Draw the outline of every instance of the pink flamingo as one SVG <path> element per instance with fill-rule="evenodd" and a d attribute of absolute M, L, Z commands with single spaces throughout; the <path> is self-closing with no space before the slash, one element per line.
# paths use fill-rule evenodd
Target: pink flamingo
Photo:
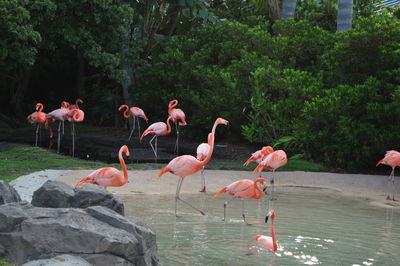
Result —
<path fill-rule="evenodd" d="M 255 239 L 257 240 L 260 245 L 272 251 L 276 251 L 278 249 L 278 245 L 276 239 L 275 233 L 274 226 L 275 213 L 274 210 L 270 210 L 267 214 L 266 218 L 265 219 L 265 223 L 269 222 L 268 221 L 268 218 L 271 217 L 271 236 L 257 235 L 256 235 Z"/>
<path fill-rule="evenodd" d="M 399 152 L 394 150 L 389 150 L 391 151 L 387 151 L 384 158 L 379 161 L 376 165 L 377 166 L 380 164 L 384 164 L 392 167 L 392 170 L 388 180 L 392 185 L 392 199 L 390 196 L 390 190 L 389 190 L 387 198 L 387 200 L 391 200 L 396 201 L 394 197 L 395 190 L 394 183 L 394 171 L 397 166 L 400 166 L 400 154 Z"/>
<path fill-rule="evenodd" d="M 196 157 L 199 161 L 203 161 L 207 156 L 210 150 L 211 133 L 209 133 L 208 138 L 208 143 L 202 143 L 198 146 L 196 151 L 197 155 Z M 200 191 L 198 192 L 206 192 L 205 181 L 204 172 L 205 166 L 203 166 L 201 171 L 202 181 L 202 187 Z"/>
<path fill-rule="evenodd" d="M 59 121 L 58 134 L 57 153 L 61 152 L 60 151 L 60 145 L 61 135 L 60 133 L 61 129 L 61 125 L 62 123 L 63 131 L 63 135 L 64 133 L 64 120 L 66 119 L 65 116 L 66 115 L 69 113 L 69 108 L 70 104 L 67 102 L 63 101 L 61 104 L 61 108 L 55 110 L 51 112 L 46 115 L 47 122 L 50 121 Z"/>
<path fill-rule="evenodd" d="M 123 114 L 124 117 L 128 119 L 128 118 L 133 117 L 133 126 L 129 137 L 128 140 L 130 140 L 135 129 L 136 125 L 136 119 L 137 117 L 137 122 L 139 133 L 139 138 L 140 136 L 140 128 L 139 117 L 144 119 L 147 123 L 148 122 L 148 118 L 146 116 L 143 110 L 137 107 L 132 107 L 130 108 L 126 105 L 121 105 L 118 110 L 119 111 L 122 109 L 126 108 L 126 109 Z"/>
<path fill-rule="evenodd" d="M 119 151 L 119 159 L 121 167 L 123 172 L 123 177 L 119 170 L 113 167 L 109 167 L 103 168 L 96 170 L 91 173 L 86 177 L 82 178 L 75 186 L 76 189 L 87 183 L 98 185 L 106 188 L 110 186 L 117 187 L 122 186 L 127 183 L 128 178 L 128 174 L 127 170 L 126 165 L 123 158 L 122 153 L 126 153 L 126 156 L 130 156 L 130 154 L 127 146 L 123 145 Z"/>
<path fill-rule="evenodd" d="M 75 145 L 74 144 L 76 132 L 75 134 L 75 123 L 78 122 L 82 122 L 84 119 L 84 113 L 78 106 L 78 108 L 70 110 L 69 113 L 64 116 L 64 118 L 70 122 L 71 122 L 72 131 L 71 129 L 72 137 L 72 156 L 74 156 L 74 149 Z"/>
<path fill-rule="evenodd" d="M 265 168 L 266 168 L 273 171 L 273 173 L 272 178 L 270 182 L 271 186 L 271 191 L 270 200 L 275 200 L 275 198 L 273 198 L 274 188 L 274 184 L 275 170 L 280 167 L 285 165 L 287 162 L 287 157 L 286 153 L 282 150 L 277 150 L 267 155 L 257 167 L 253 170 L 253 174 L 257 174 L 255 173 L 260 172 Z"/>
<path fill-rule="evenodd" d="M 75 104 L 70 105 L 69 108 L 71 110 L 76 109 L 80 109 L 79 107 L 79 103 L 83 103 L 83 99 L 82 101 L 79 97 L 75 102 Z"/>
<path fill-rule="evenodd" d="M 164 136 L 168 134 L 170 134 L 171 130 L 170 121 L 172 118 L 170 115 L 167 120 L 167 123 L 161 122 L 157 122 L 150 125 L 143 133 L 140 138 L 140 142 L 141 141 L 143 137 L 149 134 L 150 134 L 154 135 L 149 142 L 154 154 L 155 154 L 155 160 L 157 163 L 157 137 L 160 136 Z M 153 147 L 152 142 L 155 138 L 155 148 Z"/>
<path fill-rule="evenodd" d="M 263 191 L 265 191 L 266 187 L 264 178 L 258 178 L 254 181 L 249 179 L 244 179 L 236 181 L 225 187 L 215 194 L 212 198 L 216 198 L 222 194 L 222 193 L 226 193 L 233 196 L 229 201 L 225 201 L 224 206 L 224 216 L 223 221 L 225 221 L 226 215 L 226 208 L 229 203 L 236 198 L 242 199 L 242 216 L 245 223 L 250 224 L 246 220 L 244 212 L 244 198 L 248 198 L 261 199 L 264 195 Z M 258 184 L 265 185 L 262 191 Z"/>
<path fill-rule="evenodd" d="M 177 213 L 177 201 L 179 200 L 198 211 L 203 215 L 205 215 L 204 211 L 201 210 L 193 206 L 189 203 L 180 198 L 179 194 L 183 181 L 186 176 L 191 175 L 199 171 L 204 166 L 208 163 L 211 158 L 213 152 L 214 146 L 214 139 L 216 127 L 221 124 L 227 125 L 229 122 L 221 118 L 217 118 L 213 126 L 210 139 L 210 149 L 206 157 L 203 161 L 201 161 L 190 155 L 185 155 L 179 156 L 170 161 L 168 165 L 166 166 L 159 172 L 158 177 L 159 178 L 165 173 L 169 172 L 173 174 L 178 176 L 178 180 L 175 198 L 175 216 Z"/>
<path fill-rule="evenodd" d="M 40 130 L 42 124 L 45 124 L 46 120 L 46 115 L 43 111 L 42 113 L 43 107 L 44 106 L 40 103 L 37 103 L 36 106 L 36 111 L 31 114 L 27 117 L 28 122 L 32 124 L 36 124 L 37 125 L 36 130 L 36 135 L 35 146 L 37 146 L 38 140 L 38 134 Z"/>
<path fill-rule="evenodd" d="M 271 146 L 264 146 L 262 149 L 257 151 L 253 153 L 252 154 L 243 165 L 246 166 L 251 162 L 256 162 L 256 163 L 260 164 L 263 158 L 265 158 L 265 156 L 275 151 L 274 150 Z M 261 171 L 260 173 L 260 178 L 261 176 Z"/>
<path fill-rule="evenodd" d="M 179 125 L 180 126 L 187 126 L 186 119 L 184 112 L 180 109 L 179 108 L 175 108 L 178 104 L 178 100 L 174 99 L 169 102 L 168 109 L 168 113 L 172 118 L 172 120 L 175 124 L 177 137 L 176 142 L 174 149 L 174 153 L 176 151 L 177 156 L 179 152 L 179 133 L 178 120 L 180 120 Z"/>

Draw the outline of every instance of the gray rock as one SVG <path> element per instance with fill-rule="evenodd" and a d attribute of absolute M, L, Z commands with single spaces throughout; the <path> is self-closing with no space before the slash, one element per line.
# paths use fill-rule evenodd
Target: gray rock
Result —
<path fill-rule="evenodd" d="M 75 188 L 75 195 L 72 203 L 72 207 L 82 208 L 86 208 L 92 206 L 103 206 L 113 210 L 119 214 L 124 215 L 124 206 L 122 200 L 118 197 L 107 191 L 103 188 L 99 186 L 91 184 L 87 184 L 80 188 Z"/>
<path fill-rule="evenodd" d="M 74 191 L 72 187 L 64 183 L 58 181 L 54 181 L 48 180 L 44 185 L 34 192 L 32 200 L 32 205 L 39 207 L 63 208 L 71 207 L 71 205 L 74 195 Z"/>
<path fill-rule="evenodd" d="M 0 205 L 7 203 L 16 202 L 22 201 L 19 195 L 15 189 L 3 180 L 0 180 Z"/>
<path fill-rule="evenodd" d="M 31 261 L 24 264 L 21 266 L 39 266 L 37 265 L 44 266 L 92 266 L 92 264 L 80 257 L 67 254 L 62 254 L 50 259 L 46 259 Z"/>
<path fill-rule="evenodd" d="M 34 259 L 42 259 L 51 257 L 61 254 L 77 255 L 86 258 L 91 263 L 98 265 L 159 265 L 154 232 L 144 224 L 136 224 L 104 207 L 98 206 L 85 209 L 57 208 L 53 209 L 36 207 L 29 204 L 10 203 L 0 206 L 0 253 L 0 257 L 4 257 L 18 265 Z"/>

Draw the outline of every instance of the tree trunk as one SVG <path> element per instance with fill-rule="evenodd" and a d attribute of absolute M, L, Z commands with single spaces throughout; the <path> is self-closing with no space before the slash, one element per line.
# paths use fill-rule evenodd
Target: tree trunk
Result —
<path fill-rule="evenodd" d="M 337 31 L 345 31 L 351 28 L 352 26 L 352 16 L 353 4 L 353 0 L 338 0 L 338 6 L 337 25 Z"/>
<path fill-rule="evenodd" d="M 280 17 L 279 0 L 268 0 L 269 10 L 270 13 L 272 18 L 275 20 L 280 18 Z"/>
<path fill-rule="evenodd" d="M 22 106 L 23 102 L 23 99 L 27 90 L 28 85 L 30 78 L 30 74 L 31 74 L 30 70 L 19 70 L 18 69 L 16 86 L 14 90 L 12 90 L 11 97 L 11 103 L 14 107 L 14 109 L 16 117 L 21 118 L 25 117 Z"/>
<path fill-rule="evenodd" d="M 294 17 L 296 6 L 296 0 L 284 0 L 282 1 L 281 18 L 287 19 L 285 18 L 290 18 Z"/>

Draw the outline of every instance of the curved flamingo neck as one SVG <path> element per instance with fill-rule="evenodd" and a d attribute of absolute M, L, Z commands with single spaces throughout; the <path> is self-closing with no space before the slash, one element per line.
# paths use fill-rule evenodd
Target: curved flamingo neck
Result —
<path fill-rule="evenodd" d="M 170 134 L 171 130 L 170 121 L 172 118 L 170 115 L 167 120 L 167 134 Z"/>
<path fill-rule="evenodd" d="M 172 110 L 173 109 L 178 105 L 178 101 L 176 99 L 172 105 L 170 105 L 168 112 L 169 114 Z"/>
<path fill-rule="evenodd" d="M 124 151 L 120 150 L 119 153 L 119 159 L 120 163 L 123 173 L 124 176 L 123 177 L 121 181 L 122 181 L 122 184 L 125 184 L 127 182 L 128 178 L 127 168 L 123 158 L 122 153 Z"/>
<path fill-rule="evenodd" d="M 36 107 L 37 112 L 42 112 L 43 109 L 43 105 L 40 103 L 38 103 Z"/>
<path fill-rule="evenodd" d="M 201 166 L 205 166 L 209 161 L 211 158 L 213 152 L 215 139 L 215 134 L 216 128 L 218 125 L 217 121 L 216 121 L 213 126 L 212 131 L 210 134 L 212 136 L 209 136 L 209 143 L 208 143 L 210 147 L 209 151 L 206 157 L 202 162 L 201 160 Z"/>
<path fill-rule="evenodd" d="M 276 240 L 275 232 L 274 227 L 274 219 L 276 218 L 272 218 L 271 225 L 271 235 L 273 243 L 273 251 L 276 251 L 278 247 Z"/>
<path fill-rule="evenodd" d="M 75 103 L 76 109 L 80 109 L 78 104 L 83 102 L 82 101 L 81 99 L 77 99 Z"/>
<path fill-rule="evenodd" d="M 131 117 L 131 114 L 127 113 L 129 112 L 129 107 L 126 105 L 124 105 L 123 108 L 127 108 L 126 109 L 123 114 L 124 117 L 127 118 Z"/>
<path fill-rule="evenodd" d="M 258 181 L 254 182 L 254 187 L 256 191 L 258 191 L 258 195 L 256 192 L 256 196 L 253 198 L 258 199 L 262 198 L 263 194 L 263 192 L 258 185 L 259 182 L 260 184 L 260 181 L 256 180 Z"/>

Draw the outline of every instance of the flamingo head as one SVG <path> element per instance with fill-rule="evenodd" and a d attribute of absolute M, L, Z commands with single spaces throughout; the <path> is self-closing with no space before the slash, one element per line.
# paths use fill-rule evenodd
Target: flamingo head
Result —
<path fill-rule="evenodd" d="M 128 106 L 124 104 L 125 105 L 121 105 L 118 109 L 118 111 L 119 111 L 125 108 L 130 108 Z"/>
<path fill-rule="evenodd" d="M 61 107 L 64 108 L 69 108 L 70 104 L 68 102 L 64 101 L 61 103 Z"/>
<path fill-rule="evenodd" d="M 83 103 L 83 100 L 79 98 L 76 100 L 76 104 L 81 103 Z"/>
<path fill-rule="evenodd" d="M 267 223 L 269 218 L 270 216 L 273 221 L 275 218 L 275 214 L 274 210 L 269 210 L 269 211 L 266 216 L 265 221 L 265 223 Z"/>
<path fill-rule="evenodd" d="M 120 148 L 120 152 L 123 153 L 127 154 L 126 155 L 126 156 L 130 156 L 130 153 L 128 147 L 125 145 L 124 145 Z"/>
<path fill-rule="evenodd" d="M 37 103 L 36 106 L 36 111 L 40 110 L 39 111 L 39 112 L 43 109 L 43 105 L 41 103 Z"/>
<path fill-rule="evenodd" d="M 169 103 L 168 108 L 172 108 L 176 106 L 178 104 L 178 100 L 174 99 L 175 100 L 171 100 Z"/>
<path fill-rule="evenodd" d="M 230 123 L 228 121 L 222 118 L 217 118 L 215 122 L 217 124 L 222 124 L 227 125 Z"/>
<path fill-rule="evenodd" d="M 255 179 L 255 183 L 259 183 L 263 185 L 263 191 L 264 193 L 267 188 L 267 185 L 264 178 L 258 177 L 260 178 Z"/>
<path fill-rule="evenodd" d="M 270 153 L 274 152 L 274 149 L 270 146 L 265 146 L 261 149 L 261 153 L 264 155 L 270 154 Z"/>
<path fill-rule="evenodd" d="M 262 235 L 256 235 L 255 240 L 258 241 L 259 239 L 260 237 L 261 239 Z"/>

